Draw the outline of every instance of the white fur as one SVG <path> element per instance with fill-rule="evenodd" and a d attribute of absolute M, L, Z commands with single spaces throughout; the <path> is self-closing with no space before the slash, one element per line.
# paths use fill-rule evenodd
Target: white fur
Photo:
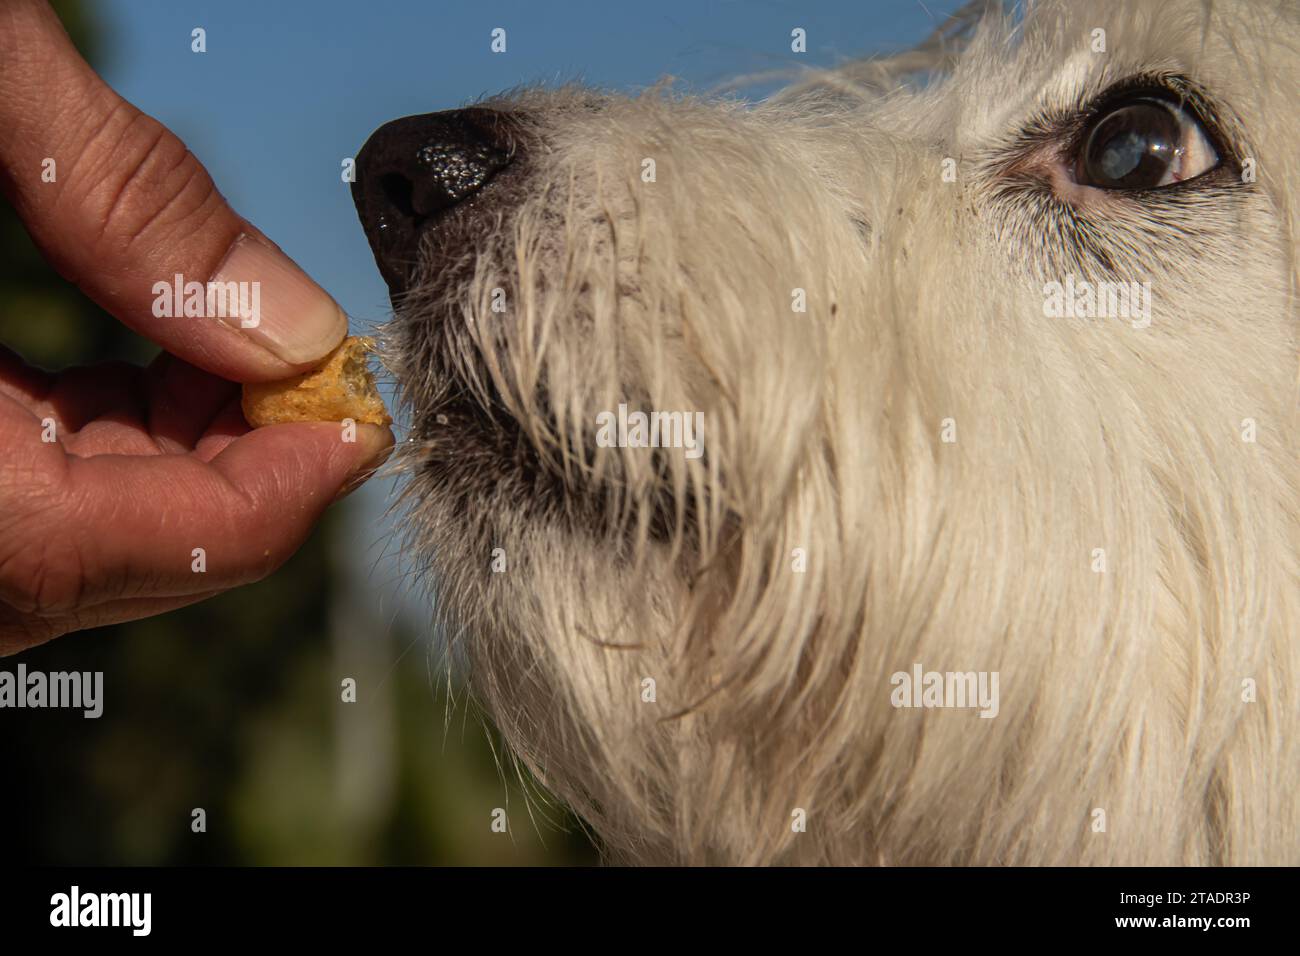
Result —
<path fill-rule="evenodd" d="M 524 764 L 594 827 L 611 860 L 679 863 L 1300 864 L 1300 481 L 1298 475 L 1296 267 L 1300 21 L 1293 3 L 1039 2 L 1020 23 L 991 12 L 975 32 L 903 59 L 810 76 L 771 102 L 750 107 L 651 91 L 629 100 L 577 90 L 525 91 L 487 103 L 524 117 L 543 146 L 525 198 L 483 225 L 455 283 L 439 281 L 448 263 L 431 261 L 390 333 L 390 361 L 414 410 L 419 440 L 407 456 L 412 542 L 450 638 L 469 662 L 471 686 Z M 1072 220 L 1112 261 L 1106 270 L 1079 243 L 1059 198 L 1026 199 L 1004 189 L 1016 130 L 1036 111 L 1068 110 L 1129 74 L 1150 69 L 1187 75 L 1209 93 L 1259 177 L 1156 209 L 1096 196 Z M 645 409 L 704 411 L 704 458 L 594 445 L 595 415 L 623 403 Z M 1042 284 L 1065 277 L 1151 281 L 1153 323 L 1045 318 Z M 891 707 L 890 676 L 919 662 L 928 670 L 999 672 L 1000 713 Z M 433 424 L 451 378 L 517 422 L 550 496 L 499 459 L 500 446 Z M 904 86 L 898 73 L 939 67 L 928 85 Z M 1107 53 L 1090 52 L 1093 28 L 1106 29 Z M 506 290 L 507 314 L 490 310 L 494 288 Z M 794 288 L 806 289 L 807 313 L 791 312 Z M 957 182 L 942 181 L 943 158 L 957 159 Z M 1242 441 L 1243 419 L 1257 422 L 1258 441 Z M 503 548 L 508 570 L 492 572 L 492 549 Z M 655 159 L 656 182 L 641 180 L 644 158 Z M 643 702 L 644 679 L 654 678 L 657 701 Z"/>

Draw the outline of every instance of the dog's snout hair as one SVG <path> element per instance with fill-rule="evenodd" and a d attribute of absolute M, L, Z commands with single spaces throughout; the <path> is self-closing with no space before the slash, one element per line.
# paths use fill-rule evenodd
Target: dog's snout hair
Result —
<path fill-rule="evenodd" d="M 1300 862 L 1300 501 L 1296 299 L 1300 126 L 1291 103 L 1300 75 L 1300 14 L 1291 2 L 1159 0 L 1144 4 L 1042 0 L 1017 17 L 996 8 L 906 55 L 807 74 L 762 104 L 679 95 L 662 87 L 628 99 L 575 88 L 520 90 L 475 107 L 511 116 L 511 136 L 526 148 L 476 195 L 411 235 L 384 350 L 409 412 L 406 551 L 427 583 L 445 641 L 517 757 L 590 824 L 611 860 L 688 863 L 1249 864 Z M 1145 144 L 1134 131 L 1151 116 L 1172 140 Z M 382 195 L 361 171 L 361 203 Z M 1129 133 L 1098 139 L 1103 121 Z"/>

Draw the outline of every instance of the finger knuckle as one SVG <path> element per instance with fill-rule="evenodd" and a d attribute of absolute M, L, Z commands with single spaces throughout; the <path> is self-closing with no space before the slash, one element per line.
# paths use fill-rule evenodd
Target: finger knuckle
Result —
<path fill-rule="evenodd" d="M 100 231 L 96 245 L 118 252 L 140 242 L 164 243 L 169 237 L 194 231 L 223 202 L 211 178 L 198 160 L 178 138 L 152 117 L 137 112 L 127 120 L 112 162 L 106 168 L 96 190 Z"/>
<path fill-rule="evenodd" d="M 30 502 L 8 521 L 0 546 L 0 600 L 24 615 L 47 615 L 78 607 L 84 592 L 85 578 L 81 554 L 72 537 L 62 533 L 62 507 L 56 500 L 46 499 L 40 502 Z"/>

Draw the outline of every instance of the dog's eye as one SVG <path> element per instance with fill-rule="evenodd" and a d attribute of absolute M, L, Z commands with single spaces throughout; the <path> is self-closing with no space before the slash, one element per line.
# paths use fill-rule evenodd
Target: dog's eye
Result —
<path fill-rule="evenodd" d="M 1110 190 L 1135 190 L 1156 188 L 1192 179 L 1216 167 L 1220 158 L 1200 122 L 1182 106 L 1156 97 L 1146 96 L 1124 100 L 1098 117 L 1085 132 L 1076 170 L 1076 178 L 1081 184 Z"/>

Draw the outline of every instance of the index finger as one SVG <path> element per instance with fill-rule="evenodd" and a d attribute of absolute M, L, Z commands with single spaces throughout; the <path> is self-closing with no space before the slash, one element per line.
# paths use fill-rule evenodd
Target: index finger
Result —
<path fill-rule="evenodd" d="M 200 162 L 173 133 L 110 90 L 77 53 L 56 15 L 43 0 L 6 0 L 0 7 L 0 184 L 44 254 L 60 272 L 128 326 L 199 368 L 236 381 L 267 381 L 302 372 L 334 348 L 346 333 L 346 318 L 332 299 L 273 244 L 229 207 Z"/>

